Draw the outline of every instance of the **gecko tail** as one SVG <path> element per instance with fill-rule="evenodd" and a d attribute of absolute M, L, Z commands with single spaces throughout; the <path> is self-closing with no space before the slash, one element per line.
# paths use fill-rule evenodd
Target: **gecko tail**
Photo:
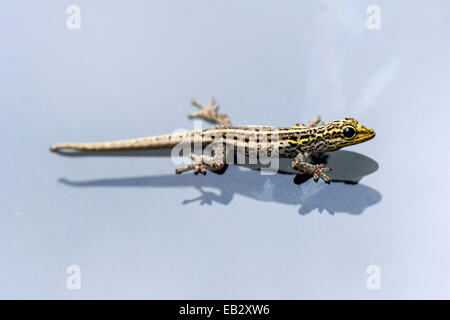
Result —
<path fill-rule="evenodd" d="M 131 146 L 122 146 L 118 144 L 112 143 L 59 143 L 61 144 L 56 144 L 50 147 L 50 151 L 57 152 L 63 150 L 73 150 L 86 152 L 105 151 L 107 151 L 132 150 Z"/>
<path fill-rule="evenodd" d="M 85 152 L 129 151 L 132 150 L 146 150 L 170 148 L 181 142 L 185 139 L 189 139 L 189 135 L 185 134 L 180 134 L 178 135 L 168 135 L 134 139 L 95 143 L 64 143 L 56 144 L 50 147 L 50 151 L 55 152 L 63 150 L 73 150 Z"/>
<path fill-rule="evenodd" d="M 86 151 L 103 151 L 108 149 L 111 150 L 111 146 L 106 146 L 105 144 L 99 143 L 59 143 L 61 144 L 56 144 L 50 147 L 50 151 L 55 152 L 63 150 L 67 150 Z"/>

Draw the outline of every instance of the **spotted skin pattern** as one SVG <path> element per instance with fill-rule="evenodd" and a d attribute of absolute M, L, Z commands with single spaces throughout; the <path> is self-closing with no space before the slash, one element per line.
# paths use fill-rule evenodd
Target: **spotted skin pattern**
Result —
<path fill-rule="evenodd" d="M 305 125 L 298 123 L 291 127 L 251 126 L 233 126 L 228 116 L 218 112 L 219 108 L 212 97 L 206 106 L 193 99 L 192 104 L 199 108 L 198 112 L 190 114 L 188 118 L 201 118 L 218 123 L 216 127 L 203 130 L 191 131 L 185 133 L 97 143 L 67 143 L 57 144 L 51 147 L 50 151 L 57 151 L 65 149 L 92 152 L 163 149 L 170 149 L 182 143 L 199 144 L 204 148 L 212 149 L 213 156 L 189 154 L 193 162 L 186 166 L 176 169 L 177 174 L 193 169 L 195 174 L 201 173 L 206 174 L 207 170 L 219 172 L 224 170 L 229 162 L 227 150 L 244 153 L 246 156 L 253 155 L 279 156 L 281 158 L 293 158 L 292 168 L 300 173 L 311 175 L 316 182 L 320 179 L 329 184 L 331 179 L 324 173 L 332 171 L 321 164 L 312 164 L 307 162 L 309 157 L 367 141 L 375 136 L 374 130 L 362 125 L 356 120 L 352 118 L 345 118 L 327 123 L 320 122 L 320 116 Z"/>

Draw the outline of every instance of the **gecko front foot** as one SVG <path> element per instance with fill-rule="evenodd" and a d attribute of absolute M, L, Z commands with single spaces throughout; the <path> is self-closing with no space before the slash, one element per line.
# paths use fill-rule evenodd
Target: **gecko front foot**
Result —
<path fill-rule="evenodd" d="M 313 176 L 313 180 L 317 183 L 320 177 L 325 183 L 329 184 L 331 180 L 330 179 L 324 172 L 329 172 L 333 170 L 330 168 L 324 167 L 323 164 L 318 164 L 320 165 L 313 165 L 315 166 L 315 170 Z"/>
<path fill-rule="evenodd" d="M 316 118 L 314 120 L 310 121 L 306 124 L 300 123 L 296 123 L 295 126 L 300 127 L 311 128 L 319 126 L 326 124 L 322 121 L 321 120 L 320 116 L 316 116 Z"/>
<path fill-rule="evenodd" d="M 322 179 L 325 183 L 330 184 L 331 180 L 324 172 L 329 172 L 333 169 L 325 167 L 323 164 L 313 164 L 306 162 L 306 155 L 299 153 L 292 163 L 292 168 L 297 171 L 301 173 L 312 175 L 315 182 L 318 182 L 319 179 Z"/>

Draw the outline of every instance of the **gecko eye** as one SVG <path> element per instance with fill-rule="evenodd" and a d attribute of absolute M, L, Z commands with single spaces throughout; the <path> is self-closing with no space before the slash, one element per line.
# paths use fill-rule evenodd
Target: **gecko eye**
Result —
<path fill-rule="evenodd" d="M 343 133 L 344 137 L 348 139 L 349 139 L 353 138 L 356 134 L 356 132 L 354 128 L 352 127 L 346 127 L 345 129 L 344 127 Z"/>

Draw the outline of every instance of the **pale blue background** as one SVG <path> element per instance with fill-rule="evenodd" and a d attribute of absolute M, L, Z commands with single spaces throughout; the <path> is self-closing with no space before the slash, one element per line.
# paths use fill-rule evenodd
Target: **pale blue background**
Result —
<path fill-rule="evenodd" d="M 2 140 L 0 158 L 0 298 L 194 298 L 299 299 L 307 298 L 450 298 L 449 126 L 450 76 L 450 3 L 446 1 L 140 1 L 5 1 L 0 3 L 0 124 Z M 193 110 L 189 103 L 191 96 L 204 101 L 213 95 L 235 124 L 261 124 L 283 126 L 309 120 L 319 113 L 327 121 L 351 115 L 378 132 L 373 141 L 346 149 L 357 153 L 353 161 L 341 164 L 340 174 L 351 174 L 362 158 L 379 167 L 354 185 L 335 182 L 329 186 L 309 180 L 301 185 L 293 184 L 293 175 L 262 176 L 245 168 L 231 167 L 223 176 L 174 175 L 175 166 L 168 157 L 65 157 L 48 152 L 50 144 L 65 141 L 100 141 L 168 133 L 177 128 L 193 129 L 186 115 Z M 66 289 L 66 267 L 79 264 L 82 274 L 81 290 Z M 373 263 L 381 268 L 381 290 L 366 289 L 366 268 Z M 67 6 L 73 3 L 81 7 L 81 30 L 66 29 Z M 381 30 L 366 29 L 367 8 L 371 3 L 381 6 Z M 211 204 L 191 200 L 201 196 L 200 187 Z"/>

